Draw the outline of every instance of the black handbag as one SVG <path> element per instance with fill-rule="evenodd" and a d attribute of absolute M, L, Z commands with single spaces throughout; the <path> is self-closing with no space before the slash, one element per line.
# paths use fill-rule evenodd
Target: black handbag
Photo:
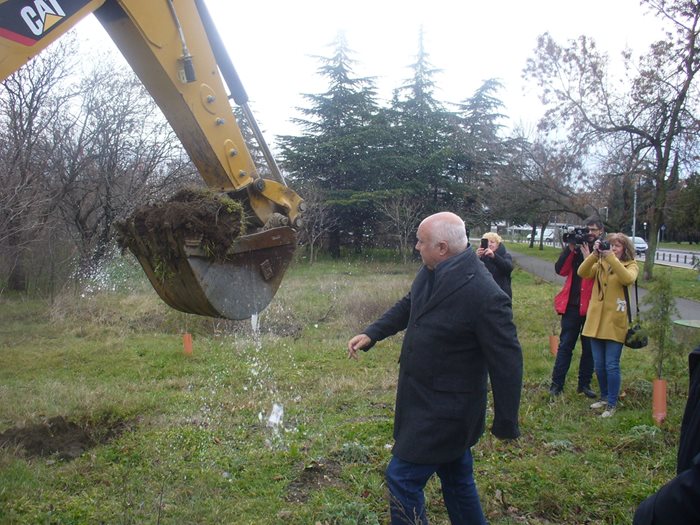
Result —
<path fill-rule="evenodd" d="M 631 311 L 631 307 L 629 297 L 628 288 L 626 285 L 624 288 L 625 297 L 627 305 L 627 312 L 629 324 L 629 328 L 627 332 L 624 344 L 626 346 L 633 349 L 638 349 L 646 347 L 648 344 L 648 336 L 645 329 L 640 325 L 639 318 L 639 307 L 637 281 L 635 279 L 635 300 L 636 312 L 634 325 L 632 322 Z"/>

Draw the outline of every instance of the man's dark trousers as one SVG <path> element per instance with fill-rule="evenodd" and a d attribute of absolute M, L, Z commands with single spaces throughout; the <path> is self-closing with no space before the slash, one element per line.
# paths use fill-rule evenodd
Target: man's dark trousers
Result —
<path fill-rule="evenodd" d="M 470 448 L 464 454 L 453 461 L 442 464 L 417 464 L 408 462 L 394 456 L 387 467 L 386 476 L 390 496 L 391 525 L 422 525 L 428 523 L 425 511 L 425 503 L 423 490 L 430 477 L 435 473 L 440 478 L 444 500 L 452 525 L 486 525 L 473 475 L 473 459 Z"/>
<path fill-rule="evenodd" d="M 580 314 L 578 305 L 568 305 L 566 312 L 562 315 L 560 340 L 552 376 L 552 388 L 559 391 L 563 389 L 566 377 L 571 363 L 573 350 L 580 335 L 582 351 L 579 366 L 578 389 L 589 388 L 593 373 L 593 361 L 589 339 L 580 334 L 586 318 Z"/>

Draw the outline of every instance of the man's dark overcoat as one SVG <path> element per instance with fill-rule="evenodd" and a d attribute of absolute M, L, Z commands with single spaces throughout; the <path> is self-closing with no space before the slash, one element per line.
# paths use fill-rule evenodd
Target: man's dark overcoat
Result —
<path fill-rule="evenodd" d="M 437 265 L 434 272 L 423 267 L 416 276 L 409 293 L 363 332 L 373 341 L 366 351 L 376 342 L 406 329 L 401 352 L 394 427 L 394 454 L 405 461 L 422 464 L 443 463 L 456 459 L 477 442 L 484 430 L 487 399 L 487 374 L 490 378 L 494 399 L 494 418 L 492 433 L 500 438 L 515 438 L 519 436 L 518 415 L 522 381 L 522 354 L 512 317 L 511 300 L 499 287 L 473 251 L 467 250 Z"/>
<path fill-rule="evenodd" d="M 632 525 L 696 525 L 700 523 L 700 346 L 689 355 L 689 367 L 690 377 L 688 397 L 682 422 L 677 461 L 677 476 L 640 504 L 635 513 Z"/>

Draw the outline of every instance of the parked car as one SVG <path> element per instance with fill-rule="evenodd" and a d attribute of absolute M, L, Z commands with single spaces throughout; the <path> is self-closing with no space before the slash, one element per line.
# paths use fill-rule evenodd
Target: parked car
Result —
<path fill-rule="evenodd" d="M 544 242 L 553 242 L 554 240 L 554 234 L 555 234 L 554 230 L 548 229 L 546 229 L 544 233 Z M 535 236 L 535 242 L 538 242 L 540 238 L 540 231 L 538 230 Z M 528 242 L 529 241 L 531 240 L 531 235 L 533 234 L 529 233 L 526 238 Z"/>
<path fill-rule="evenodd" d="M 636 255 L 645 255 L 648 248 L 647 242 L 641 237 L 634 236 L 636 237 L 632 237 L 633 244 L 635 249 Z"/>

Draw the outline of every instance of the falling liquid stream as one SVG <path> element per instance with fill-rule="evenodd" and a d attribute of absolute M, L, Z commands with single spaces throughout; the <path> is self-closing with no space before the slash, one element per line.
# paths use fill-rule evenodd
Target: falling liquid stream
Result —
<path fill-rule="evenodd" d="M 267 417 L 263 411 L 259 412 L 258 417 L 261 422 L 265 421 L 265 426 L 268 431 L 266 439 L 266 443 L 269 448 L 281 449 L 285 448 L 283 437 L 284 426 L 283 422 L 284 412 L 284 408 L 282 403 L 276 401 L 277 389 L 270 374 L 265 374 L 268 376 L 259 380 L 269 384 L 264 385 L 273 397 L 272 407 Z M 251 326 L 255 348 L 255 353 L 259 359 L 262 355 L 262 340 L 260 336 L 260 317 L 258 313 L 251 315 Z M 252 375 L 257 376 L 260 372 L 256 366 L 251 371 Z M 269 366 L 264 368 L 269 370 Z"/>

